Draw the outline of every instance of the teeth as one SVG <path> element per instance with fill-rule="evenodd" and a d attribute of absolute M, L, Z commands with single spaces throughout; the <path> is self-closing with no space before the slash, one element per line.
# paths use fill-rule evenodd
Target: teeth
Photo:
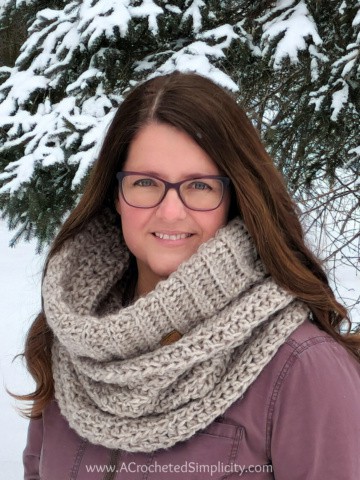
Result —
<path fill-rule="evenodd" d="M 162 239 L 171 240 L 177 240 L 186 238 L 190 236 L 192 235 L 190 233 L 186 234 L 187 233 L 181 234 L 171 235 L 160 233 L 155 232 L 155 236 Z"/>

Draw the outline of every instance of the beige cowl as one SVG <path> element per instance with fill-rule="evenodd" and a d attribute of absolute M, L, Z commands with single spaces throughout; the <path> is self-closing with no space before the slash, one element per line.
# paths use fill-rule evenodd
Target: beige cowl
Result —
<path fill-rule="evenodd" d="M 105 212 L 91 221 L 74 239 L 68 241 L 49 263 L 43 286 L 43 297 L 46 317 L 55 337 L 52 354 L 56 396 L 62 413 L 77 433 L 91 442 L 111 448 L 147 452 L 168 447 L 188 438 L 207 426 L 246 391 L 285 340 L 308 316 L 308 308 L 278 286 L 265 271 L 243 222 L 238 217 L 217 232 L 215 237 L 202 245 L 196 253 L 150 293 L 126 307 L 122 307 L 118 292 L 121 291 L 121 279 L 129 262 L 129 254 L 111 213 Z M 183 336 L 175 342 L 164 346 L 161 339 L 175 329 Z"/>

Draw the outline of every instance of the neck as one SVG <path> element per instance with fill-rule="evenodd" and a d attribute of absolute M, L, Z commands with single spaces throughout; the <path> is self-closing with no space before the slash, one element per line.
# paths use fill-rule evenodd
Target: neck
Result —
<path fill-rule="evenodd" d="M 137 261 L 138 271 L 138 277 L 137 282 L 134 293 L 135 299 L 146 295 L 155 289 L 156 285 L 162 280 L 166 279 L 168 277 L 162 277 L 154 274 L 154 273 L 143 268 L 139 264 Z"/>

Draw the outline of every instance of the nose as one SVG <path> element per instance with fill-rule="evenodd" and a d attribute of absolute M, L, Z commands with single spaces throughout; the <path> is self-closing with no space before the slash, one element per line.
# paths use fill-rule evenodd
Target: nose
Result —
<path fill-rule="evenodd" d="M 182 219 L 186 218 L 187 213 L 186 208 L 179 196 L 177 192 L 174 188 L 170 188 L 166 194 L 162 201 L 158 206 L 156 210 L 156 215 L 160 218 L 170 221 L 175 220 Z"/>

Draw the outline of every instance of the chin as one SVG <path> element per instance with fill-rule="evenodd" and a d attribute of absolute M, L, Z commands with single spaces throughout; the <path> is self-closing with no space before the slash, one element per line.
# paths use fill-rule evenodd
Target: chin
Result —
<path fill-rule="evenodd" d="M 180 262 L 164 265 L 162 265 L 160 269 L 158 264 L 156 269 L 154 267 L 153 272 L 160 277 L 166 278 L 171 274 L 177 270 L 177 269 L 180 265 L 185 259 Z"/>
<path fill-rule="evenodd" d="M 174 272 L 175 272 L 180 264 L 175 267 L 170 268 L 166 268 L 159 270 L 155 270 L 156 275 L 162 278 L 167 278 Z"/>

